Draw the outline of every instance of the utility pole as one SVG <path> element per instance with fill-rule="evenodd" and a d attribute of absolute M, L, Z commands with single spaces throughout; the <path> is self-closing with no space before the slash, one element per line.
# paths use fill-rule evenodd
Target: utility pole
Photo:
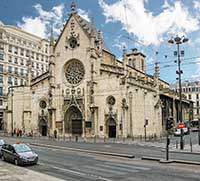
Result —
<path fill-rule="evenodd" d="M 184 36 L 181 37 L 177 36 L 174 38 L 172 38 L 167 42 L 173 44 L 175 43 L 177 46 L 177 51 L 174 52 L 174 56 L 178 56 L 177 57 L 178 70 L 175 72 L 178 74 L 179 86 L 179 100 L 180 98 L 179 114 L 178 119 L 181 124 L 183 122 L 182 117 L 182 92 L 181 79 L 181 75 L 183 72 L 181 69 L 181 62 L 180 57 L 183 56 L 184 56 L 184 51 L 181 51 L 181 55 L 180 52 L 180 44 L 187 42 L 189 39 Z M 181 127 L 180 143 L 180 149 L 182 150 L 184 149 L 183 136 L 184 132 L 183 134 L 183 130 Z M 176 64 L 176 61 L 175 62 Z"/>

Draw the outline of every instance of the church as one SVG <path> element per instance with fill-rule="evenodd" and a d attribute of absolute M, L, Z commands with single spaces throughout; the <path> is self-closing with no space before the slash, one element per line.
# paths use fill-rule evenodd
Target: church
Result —
<path fill-rule="evenodd" d="M 57 40 L 55 42 L 52 29 L 50 40 L 50 55 L 49 70 L 41 75 L 33 79 L 31 73 L 31 58 L 29 58 L 27 85 L 10 87 L 10 92 L 8 96 L 8 105 L 6 119 L 6 128 L 9 133 L 18 128 L 23 130 L 27 133 L 32 131 L 34 135 L 38 135 L 45 136 L 52 135 L 55 129 L 59 135 L 67 137 L 72 136 L 108 138 L 124 138 L 136 136 L 153 135 L 159 136 L 163 133 L 162 114 L 159 92 L 159 86 L 168 88 L 169 84 L 159 79 L 159 71 L 156 64 L 154 76 L 146 74 L 145 65 L 145 55 L 134 48 L 129 52 L 124 48 L 122 54 L 122 61 L 117 60 L 114 54 L 109 51 L 104 44 L 102 32 L 95 29 L 93 21 L 89 23 L 77 14 L 75 4 L 71 3 L 71 12 Z"/>

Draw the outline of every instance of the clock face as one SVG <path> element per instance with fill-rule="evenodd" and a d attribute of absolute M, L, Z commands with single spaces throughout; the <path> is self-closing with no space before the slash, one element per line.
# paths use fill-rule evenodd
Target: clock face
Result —
<path fill-rule="evenodd" d="M 65 70 L 65 74 L 66 78 L 69 83 L 74 85 L 80 83 L 84 76 L 85 72 L 83 64 L 78 60 L 70 60 L 67 64 Z"/>

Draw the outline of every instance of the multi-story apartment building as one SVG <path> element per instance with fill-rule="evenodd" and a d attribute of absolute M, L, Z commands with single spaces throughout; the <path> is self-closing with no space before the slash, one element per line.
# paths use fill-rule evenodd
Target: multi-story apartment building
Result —
<path fill-rule="evenodd" d="M 46 40 L 24 31 L 16 27 L 7 25 L 0 25 L 0 130 L 4 129 L 3 128 L 3 122 L 5 118 L 5 114 L 4 114 L 7 104 L 7 95 L 10 86 L 25 85 L 27 80 L 27 68 L 28 70 L 27 62 L 31 59 L 32 67 L 32 78 L 36 77 L 42 74 L 48 70 L 49 54 L 49 42 Z"/>
<path fill-rule="evenodd" d="M 196 118 L 200 118 L 200 82 L 198 81 L 193 82 L 185 81 L 186 82 L 182 83 L 182 93 L 186 96 L 189 101 L 190 99 L 193 103 L 193 118 L 198 119 Z M 171 87 L 178 92 L 179 92 L 179 88 L 178 84 L 176 84 Z"/>

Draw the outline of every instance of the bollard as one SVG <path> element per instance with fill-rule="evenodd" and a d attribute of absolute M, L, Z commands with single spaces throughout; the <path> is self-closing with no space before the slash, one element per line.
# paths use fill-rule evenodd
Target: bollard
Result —
<path fill-rule="evenodd" d="M 106 137 L 104 135 L 104 144 L 106 141 Z"/>
<path fill-rule="evenodd" d="M 69 140 L 71 143 L 71 136 L 69 136 Z"/>
<path fill-rule="evenodd" d="M 78 142 L 78 136 L 75 136 L 75 141 Z"/>
<path fill-rule="evenodd" d="M 94 137 L 94 143 L 96 143 L 96 134 Z"/>
<path fill-rule="evenodd" d="M 192 144 L 191 135 L 190 137 L 190 151 L 193 152 L 192 148 Z"/>

